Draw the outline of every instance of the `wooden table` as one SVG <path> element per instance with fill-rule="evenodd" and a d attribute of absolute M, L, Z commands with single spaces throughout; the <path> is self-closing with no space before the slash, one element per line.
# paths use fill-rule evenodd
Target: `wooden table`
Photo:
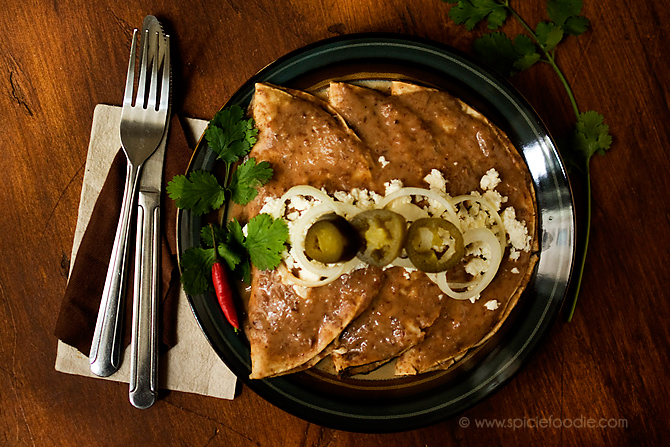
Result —
<path fill-rule="evenodd" d="M 167 393 L 147 412 L 129 406 L 126 385 L 58 373 L 54 369 L 56 339 L 52 334 L 66 282 L 93 109 L 97 103 L 120 104 L 131 34 L 146 14 L 154 14 L 167 23 L 174 36 L 175 109 L 187 116 L 209 118 L 250 75 L 287 52 L 329 36 L 368 31 L 398 32 L 427 37 L 471 53 L 473 38 L 487 30 L 479 26 L 472 34 L 448 19 L 449 5 L 438 0 L 250 1 L 141 2 L 136 0 L 46 2 L 7 0 L 0 7 L 3 42 L 0 48 L 0 171 L 1 181 L 0 260 L 0 445 L 19 446 L 113 445 L 330 446 L 556 445 L 661 445 L 670 433 L 668 378 L 670 284 L 670 196 L 665 188 L 670 162 L 668 26 L 670 15 L 668 2 L 586 1 L 584 12 L 593 25 L 584 36 L 568 38 L 559 48 L 558 59 L 582 110 L 595 109 L 605 116 L 615 140 L 607 156 L 593 158 L 593 225 L 588 260 L 576 315 L 570 324 L 561 316 L 527 366 L 499 391 L 464 414 L 470 425 L 458 417 L 415 431 L 393 434 L 356 434 L 316 426 L 283 412 L 244 387 L 233 402 L 176 392 Z M 576 119 L 564 91 L 550 67 L 545 64 L 511 79 L 534 107 L 554 135 L 565 135 Z M 531 25 L 547 18 L 543 0 L 511 2 Z M 583 184 L 577 177 L 574 185 L 578 204 L 584 196 Z M 484 421 L 508 421 L 506 427 L 477 427 Z M 610 427 L 578 428 L 590 419 Z M 522 30 L 512 21 L 504 29 L 513 33 Z"/>

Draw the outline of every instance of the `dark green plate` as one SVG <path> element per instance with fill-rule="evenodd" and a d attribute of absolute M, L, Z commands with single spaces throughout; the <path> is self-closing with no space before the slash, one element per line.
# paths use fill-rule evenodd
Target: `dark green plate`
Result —
<path fill-rule="evenodd" d="M 382 79 L 403 78 L 444 89 L 476 108 L 502 129 L 525 157 L 534 183 L 538 205 L 539 259 L 533 277 L 517 306 L 496 336 L 448 371 L 390 380 L 339 379 L 321 372 L 310 371 L 267 380 L 249 380 L 250 364 L 249 346 L 244 337 L 235 334 L 225 320 L 214 296 L 209 294 L 188 297 L 194 314 L 211 345 L 225 363 L 246 385 L 268 401 L 290 413 L 317 424 L 350 431 L 381 432 L 408 430 L 437 422 L 461 413 L 498 389 L 518 371 L 553 323 L 566 293 L 573 264 L 575 245 L 574 214 L 571 193 L 565 170 L 547 130 L 531 107 L 506 81 L 460 52 L 438 43 L 409 36 L 389 34 L 363 34 L 339 37 L 315 43 L 288 54 L 265 68 L 246 82 L 226 104 L 248 105 L 256 82 L 268 82 L 294 88 L 317 88 L 323 82 L 333 78 L 356 79 Z M 177 236 L 180 252 L 199 243 L 200 218 L 185 211 L 178 214 Z M 215 156 L 203 140 L 196 149 L 189 170 L 213 170 Z"/>

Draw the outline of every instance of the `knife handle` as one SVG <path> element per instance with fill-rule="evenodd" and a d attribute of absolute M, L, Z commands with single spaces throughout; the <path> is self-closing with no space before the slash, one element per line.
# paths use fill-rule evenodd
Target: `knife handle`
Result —
<path fill-rule="evenodd" d="M 157 393 L 157 361 L 158 307 L 160 260 L 160 194 L 155 192 L 140 191 L 138 198 L 135 266 L 130 368 L 129 399 L 133 406 L 142 409 L 148 408 L 155 402 Z"/>
<path fill-rule="evenodd" d="M 91 346 L 89 358 L 91 371 L 98 376 L 107 377 L 117 371 L 120 365 L 120 347 L 122 340 L 123 301 L 125 294 L 125 270 L 127 263 L 127 249 L 131 215 L 141 166 L 137 167 L 128 162 L 120 217 L 118 222 L 110 260 Z"/>

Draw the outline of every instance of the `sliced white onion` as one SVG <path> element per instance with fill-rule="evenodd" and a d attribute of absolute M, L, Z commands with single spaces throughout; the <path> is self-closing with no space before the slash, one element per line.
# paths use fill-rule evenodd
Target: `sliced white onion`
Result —
<path fill-rule="evenodd" d="M 487 210 L 494 219 L 500 230 L 499 234 L 496 237 L 500 244 L 501 250 L 504 251 L 506 244 L 506 231 L 502 220 L 499 214 L 493 206 L 486 200 L 482 197 L 474 196 L 476 195 L 466 194 L 468 195 L 463 195 L 452 198 L 450 201 L 454 207 L 463 202 L 468 201 L 475 201 L 487 209 Z"/>
<path fill-rule="evenodd" d="M 336 207 L 339 211 L 341 216 L 348 219 L 352 218 L 357 214 L 363 211 L 363 210 L 355 205 L 347 203 L 337 201 L 333 201 Z"/>
<path fill-rule="evenodd" d="M 305 287 L 319 287 L 331 283 L 343 275 L 349 273 L 359 267 L 363 263 L 357 258 L 355 257 L 348 262 L 333 265 L 328 275 L 322 275 L 320 279 L 314 280 L 299 278 L 291 272 L 283 261 L 277 268 L 283 279 L 295 285 Z"/>
<path fill-rule="evenodd" d="M 277 268 L 283 279 L 295 285 L 305 287 L 319 287 L 333 282 L 343 274 L 344 266 L 343 264 L 339 265 L 339 268 L 333 269 L 330 275 L 323 277 L 318 280 L 308 280 L 297 277 L 288 269 L 283 261 Z"/>
<path fill-rule="evenodd" d="M 293 197 L 297 196 L 301 196 L 312 197 L 323 202 L 333 202 L 332 198 L 328 194 L 321 190 L 311 186 L 307 185 L 298 185 L 291 188 L 287 191 L 284 194 L 280 199 L 281 203 L 285 203 L 288 199 L 289 200 Z"/>
<path fill-rule="evenodd" d="M 394 200 L 404 197 L 411 196 L 421 196 L 433 200 L 443 206 L 445 211 L 448 213 L 449 219 L 448 219 L 460 229 L 461 228 L 460 221 L 457 215 L 454 207 L 451 202 L 435 191 L 422 188 L 410 187 L 403 187 L 384 197 L 379 204 L 381 208 L 385 207 Z"/>
<path fill-rule="evenodd" d="M 447 277 L 446 272 L 439 273 L 434 276 L 429 276 L 440 288 L 445 294 L 454 299 L 461 300 L 469 299 L 477 296 L 490 284 L 498 271 L 502 258 L 502 251 L 497 237 L 492 231 L 486 228 L 477 228 L 467 231 L 463 236 L 465 245 L 480 241 L 488 245 L 491 251 L 491 258 L 486 272 L 474 280 L 467 283 L 449 284 Z M 469 288 L 461 293 L 453 290 L 452 285 L 456 288 Z"/>
<path fill-rule="evenodd" d="M 387 208 L 388 209 L 401 215 L 405 218 L 407 222 L 412 222 L 422 218 L 426 218 L 430 216 L 427 211 L 416 205 L 411 203 L 400 203 L 394 204 L 392 201 Z"/>

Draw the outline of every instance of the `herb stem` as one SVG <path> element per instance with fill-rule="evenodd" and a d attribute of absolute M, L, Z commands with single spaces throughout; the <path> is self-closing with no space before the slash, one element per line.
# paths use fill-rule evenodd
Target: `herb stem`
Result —
<path fill-rule="evenodd" d="M 555 61 L 554 53 L 547 52 L 544 47 L 540 43 L 536 34 L 523 18 L 506 2 L 504 6 L 510 13 L 528 32 L 536 43 L 559 78 L 567 94 L 577 119 L 579 119 L 579 109 L 571 87 L 567 80 Z"/>
<path fill-rule="evenodd" d="M 586 232 L 583 251 L 581 256 L 580 263 L 577 273 L 576 284 L 576 288 L 570 309 L 567 317 L 567 321 L 570 322 L 574 314 L 576 308 L 577 298 L 579 294 L 586 261 L 587 254 L 590 236 L 591 222 L 591 192 L 590 169 L 590 164 L 588 158 L 585 166 L 587 189 L 586 200 L 587 202 L 586 207 L 587 211 L 586 226 Z"/>
<path fill-rule="evenodd" d="M 586 190 L 586 231 L 583 250 L 576 273 L 576 288 L 568 314 L 567 321 L 571 321 L 575 311 L 584 272 L 590 236 L 592 207 L 591 206 L 591 197 L 590 158 L 587 158 L 585 164 Z M 509 0 L 505 0 L 505 7 L 510 13 L 527 31 L 543 53 L 547 63 L 549 63 L 561 82 L 567 94 L 577 120 L 581 117 L 578 106 L 571 87 L 555 60 L 556 50 L 555 48 L 550 51 L 546 51 L 544 47 L 540 42 L 536 34 L 523 18 L 509 5 Z"/>
<path fill-rule="evenodd" d="M 574 112 L 577 119 L 579 119 L 580 113 L 572 90 L 567 80 L 552 56 L 545 52 L 550 64 L 561 81 L 568 96 L 572 106 Z"/>
<path fill-rule="evenodd" d="M 230 197 L 226 197 L 224 201 L 224 205 L 219 209 L 218 218 L 218 223 L 220 227 L 224 227 L 224 224 L 226 220 L 228 208 L 230 200 L 229 201 Z M 231 169 L 231 163 L 225 161 L 225 166 L 224 183 L 226 190 L 229 186 L 229 180 Z M 227 190 L 225 195 L 232 194 Z"/>

